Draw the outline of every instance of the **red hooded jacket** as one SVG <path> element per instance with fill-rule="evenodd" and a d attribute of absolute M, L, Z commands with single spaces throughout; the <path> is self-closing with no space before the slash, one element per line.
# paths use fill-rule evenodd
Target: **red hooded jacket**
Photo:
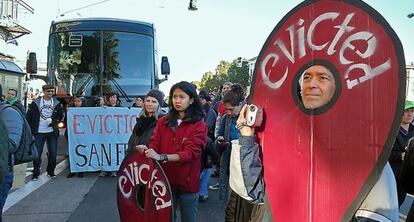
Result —
<path fill-rule="evenodd" d="M 188 122 L 184 120 L 177 128 L 173 128 L 166 125 L 166 116 L 157 121 L 157 125 L 152 136 L 148 147 L 153 149 L 160 154 L 179 154 L 180 162 L 173 162 L 161 163 L 168 179 L 173 192 L 177 190 L 194 193 L 199 191 L 199 183 L 201 163 L 200 157 L 206 143 L 207 133 L 207 128 L 203 120 L 195 122 Z"/>

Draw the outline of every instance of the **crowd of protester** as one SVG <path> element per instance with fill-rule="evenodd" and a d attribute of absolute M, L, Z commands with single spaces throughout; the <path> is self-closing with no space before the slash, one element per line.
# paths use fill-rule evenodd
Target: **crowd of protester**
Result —
<path fill-rule="evenodd" d="M 172 86 L 168 95 L 169 110 L 167 113 L 161 109 L 164 105 L 164 93 L 155 89 L 151 90 L 144 96 L 139 96 L 128 106 L 141 108 L 128 143 L 127 153 L 138 152 L 159 162 L 163 168 L 170 183 L 174 202 L 174 217 L 179 206 L 181 221 L 192 222 L 197 221 L 198 203 L 209 201 L 209 192 L 218 192 L 221 206 L 225 211 L 225 221 L 268 221 L 271 216 L 265 202 L 265 188 L 263 176 L 263 166 L 259 154 L 261 147 L 256 142 L 254 128 L 246 125 L 246 90 L 236 83 L 226 82 L 221 86 L 218 94 L 201 90 L 197 93 L 196 87 L 190 83 L 183 81 Z M 31 127 L 39 154 L 43 152 L 44 143 L 47 142 L 48 154 L 47 174 L 51 179 L 55 178 L 58 130 L 57 123 L 66 118 L 64 107 L 54 96 L 54 87 L 49 84 L 42 87 L 43 94 L 35 99 L 29 106 L 26 116 Z M 414 102 L 406 101 L 399 131 L 394 143 L 389 161 L 395 180 L 399 206 L 404 202 L 407 193 L 413 193 L 414 163 L 414 124 Z M 96 107 L 122 107 L 115 91 L 103 96 L 97 98 Z M 240 193 L 234 185 L 236 172 L 231 176 L 231 169 L 239 169 L 245 180 L 255 186 L 245 187 L 246 193 Z M 11 170 L 0 175 L 6 175 L 6 180 L 2 179 L 2 197 L 1 208 L 4 204 L 13 179 Z M 17 98 L 17 91 L 10 88 L 4 102 L 17 107 L 25 112 L 24 108 Z M 302 90 L 307 90 L 308 81 L 313 81 L 312 69 L 318 69 L 322 67 L 310 67 L 303 81 Z M 34 162 L 33 180 L 37 180 L 40 174 L 41 154 Z M 83 98 L 75 95 L 70 102 L 69 107 L 84 107 Z M 0 116 L 0 130 L 3 124 L 7 128 L 11 120 L 2 112 Z M 303 98 L 304 106 L 312 109 L 323 104 L 310 104 Z M 117 176 L 116 171 L 111 172 L 100 172 L 99 176 Z M 406 221 L 414 221 L 413 204 Z M 83 173 L 70 173 L 67 177 L 83 177 Z M 232 162 L 232 155 L 240 155 L 240 161 Z M 217 177 L 217 183 L 210 186 L 212 177 Z M 354 221 L 365 221 L 358 217 L 354 217 Z M 14 135 L 9 139 L 18 140 Z M 14 145 L 19 144 L 15 140 Z"/>

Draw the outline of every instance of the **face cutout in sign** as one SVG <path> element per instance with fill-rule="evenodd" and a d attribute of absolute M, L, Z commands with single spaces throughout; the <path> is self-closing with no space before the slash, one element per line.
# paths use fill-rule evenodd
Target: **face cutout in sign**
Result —
<path fill-rule="evenodd" d="M 265 172 L 266 194 L 275 221 L 349 221 L 377 180 L 388 158 L 401 118 L 405 93 L 405 69 L 404 56 L 401 44 L 396 34 L 381 15 L 364 2 L 355 0 L 341 1 L 320 0 L 322 1 L 305 1 L 292 10 L 282 19 L 269 36 L 257 60 L 251 95 L 253 104 L 263 107 L 267 117 L 265 129 L 258 135 L 262 144 Z"/>
<path fill-rule="evenodd" d="M 146 222 L 161 221 L 172 221 L 173 217 L 172 194 L 167 178 L 158 162 L 148 158 L 144 154 L 140 154 L 137 152 L 133 152 L 126 156 L 121 165 L 119 171 L 117 194 L 118 209 L 120 216 L 122 222 L 129 222 L 142 221 Z"/>

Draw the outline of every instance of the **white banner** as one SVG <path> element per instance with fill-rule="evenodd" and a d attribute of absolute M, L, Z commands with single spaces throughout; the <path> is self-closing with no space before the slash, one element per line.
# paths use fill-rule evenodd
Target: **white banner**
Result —
<path fill-rule="evenodd" d="M 125 155 L 128 145 L 128 141 L 136 122 L 136 118 L 141 110 L 140 108 L 106 107 L 83 107 L 79 108 L 69 108 L 67 116 L 68 144 L 68 149 L 71 172 L 102 171 L 117 171 Z"/>

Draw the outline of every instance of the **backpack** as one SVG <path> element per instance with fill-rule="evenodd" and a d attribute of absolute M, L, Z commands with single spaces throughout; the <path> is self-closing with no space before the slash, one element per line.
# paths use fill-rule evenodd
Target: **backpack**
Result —
<path fill-rule="evenodd" d="M 9 154 L 9 150 L 3 148 L 9 146 L 9 140 L 7 130 L 2 119 L 0 119 L 0 165 L 0 184 L 3 184 L 4 180 L 5 177 L 9 169 L 9 164 L 8 160 Z M 0 189 L 1 191 L 1 187 Z"/>
<path fill-rule="evenodd" d="M 14 106 L 5 103 L 0 106 L 0 113 L 5 109 L 9 107 L 13 108 L 14 109 L 19 113 L 23 120 L 24 121 L 22 131 L 22 136 L 19 145 L 16 150 L 9 149 L 9 153 L 13 154 L 14 156 L 14 165 L 30 162 L 38 158 L 38 154 L 37 149 L 35 144 L 35 140 L 32 134 L 30 126 L 26 119 L 24 115 L 19 109 L 19 108 Z"/>

